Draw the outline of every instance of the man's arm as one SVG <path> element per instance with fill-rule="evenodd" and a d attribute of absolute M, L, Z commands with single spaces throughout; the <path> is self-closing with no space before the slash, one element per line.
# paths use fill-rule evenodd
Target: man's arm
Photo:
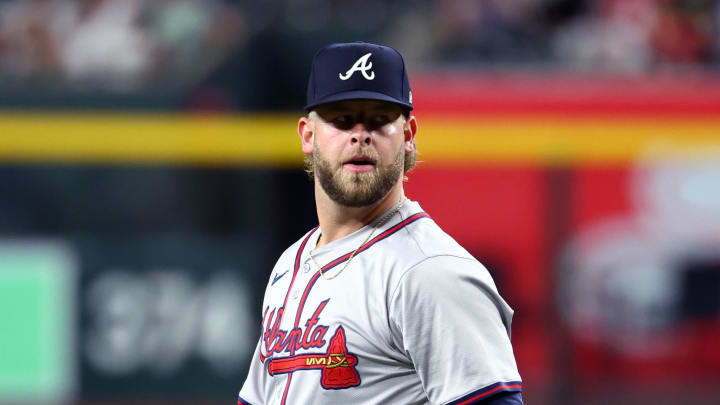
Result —
<path fill-rule="evenodd" d="M 263 398 L 264 390 L 264 383 L 266 376 L 262 361 L 260 360 L 262 336 L 259 340 L 250 364 L 248 375 L 244 383 L 238 396 L 238 405 L 261 405 L 265 403 Z"/>
<path fill-rule="evenodd" d="M 498 294 L 487 270 L 473 258 L 444 255 L 428 258 L 407 270 L 391 300 L 390 307 L 391 327 L 397 345 L 403 349 L 411 360 L 431 403 L 445 404 L 494 403 L 477 401 L 503 400 L 505 394 L 522 391 L 522 385 L 510 343 L 509 330 L 512 311 Z M 520 396 L 509 396 L 505 401 L 509 404 L 517 404 Z"/>

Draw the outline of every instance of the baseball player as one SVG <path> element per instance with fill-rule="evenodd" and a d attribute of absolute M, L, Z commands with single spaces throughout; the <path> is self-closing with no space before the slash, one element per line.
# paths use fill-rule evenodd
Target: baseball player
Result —
<path fill-rule="evenodd" d="M 315 55 L 308 86 L 306 116 L 299 118 L 298 130 L 309 173 L 313 179 L 319 224 L 284 252 L 273 269 L 263 298 L 261 335 L 237 404 L 522 404 L 521 383 L 509 339 L 512 310 L 499 295 L 488 271 L 452 238 L 442 231 L 422 208 L 403 194 L 403 178 L 415 164 L 417 120 L 410 112 L 413 108 L 410 86 L 401 54 L 389 47 L 359 42 L 326 46 Z"/>

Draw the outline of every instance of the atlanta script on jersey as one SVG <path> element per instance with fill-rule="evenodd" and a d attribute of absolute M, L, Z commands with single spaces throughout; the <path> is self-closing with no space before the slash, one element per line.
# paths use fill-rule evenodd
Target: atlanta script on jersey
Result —
<path fill-rule="evenodd" d="M 358 251 L 346 270 L 330 281 L 320 276 L 322 271 L 329 277 L 337 273 L 372 229 L 371 224 L 345 237 L 314 249 L 321 229 L 313 229 L 282 254 L 271 275 L 263 302 L 261 335 L 245 382 L 239 394 L 238 404 L 372 404 L 387 403 L 410 404 L 465 404 L 503 392 L 517 392 L 522 388 L 509 339 L 512 310 L 498 294 L 493 281 L 484 267 L 436 225 L 416 202 L 407 201 L 396 215 L 380 228 Z M 322 268 L 318 269 L 307 253 L 311 251 Z"/>

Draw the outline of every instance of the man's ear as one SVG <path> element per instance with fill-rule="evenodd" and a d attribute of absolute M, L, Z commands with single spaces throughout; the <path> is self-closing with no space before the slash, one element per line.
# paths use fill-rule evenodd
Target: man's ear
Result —
<path fill-rule="evenodd" d="M 412 152 L 415 146 L 415 137 L 418 129 L 416 116 L 410 115 L 407 119 L 404 126 L 404 135 L 405 153 L 409 153 Z"/>
<path fill-rule="evenodd" d="M 301 140 L 302 150 L 304 154 L 309 155 L 313 153 L 314 122 L 308 117 L 303 117 L 299 118 L 298 125 L 298 134 Z"/>

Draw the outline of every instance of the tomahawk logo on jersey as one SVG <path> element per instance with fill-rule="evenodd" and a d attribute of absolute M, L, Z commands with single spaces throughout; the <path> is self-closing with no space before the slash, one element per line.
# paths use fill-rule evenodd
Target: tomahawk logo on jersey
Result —
<path fill-rule="evenodd" d="M 239 395 L 239 404 L 309 404 L 336 403 L 469 404 L 499 393 L 521 391 L 521 385 L 509 340 L 511 310 L 498 294 L 487 270 L 439 228 L 417 203 L 408 201 L 388 223 L 358 249 L 350 267 L 334 279 L 324 278 L 338 271 L 370 231 L 371 224 L 337 241 L 315 248 L 320 229 L 313 229 L 282 255 L 270 276 L 262 310 L 262 331 L 248 377 Z M 274 277 L 288 270 L 288 275 L 273 284 Z M 309 255 L 310 250 L 321 267 L 317 269 Z"/>
<path fill-rule="evenodd" d="M 325 353 L 315 354 L 306 354 L 295 356 L 273 358 L 269 360 L 268 373 L 272 376 L 285 373 L 291 373 L 300 370 L 321 370 L 320 385 L 326 389 L 340 389 L 353 387 L 360 384 L 360 379 L 355 366 L 358 360 L 354 354 L 348 353 L 345 334 L 343 327 L 338 327 L 334 335 L 329 342 L 328 349 Z"/>
<path fill-rule="evenodd" d="M 263 317 L 265 328 L 262 345 L 265 349 L 265 354 L 261 351 L 261 362 L 268 361 L 267 370 L 270 375 L 289 373 L 300 370 L 321 370 L 321 386 L 326 389 L 338 389 L 347 388 L 359 385 L 360 381 L 358 374 L 355 368 L 357 357 L 348 351 L 344 329 L 339 325 L 329 342 L 327 350 L 323 352 L 296 355 L 296 349 L 302 349 L 321 348 L 325 346 L 328 326 L 319 324 L 321 314 L 329 300 L 324 300 L 318 307 L 307 321 L 304 327 L 296 328 L 290 331 L 286 331 L 279 328 L 279 322 L 284 312 L 282 308 L 272 310 L 267 320 Z M 283 357 L 282 353 L 289 354 Z M 278 356 L 272 357 L 277 352 Z"/>

